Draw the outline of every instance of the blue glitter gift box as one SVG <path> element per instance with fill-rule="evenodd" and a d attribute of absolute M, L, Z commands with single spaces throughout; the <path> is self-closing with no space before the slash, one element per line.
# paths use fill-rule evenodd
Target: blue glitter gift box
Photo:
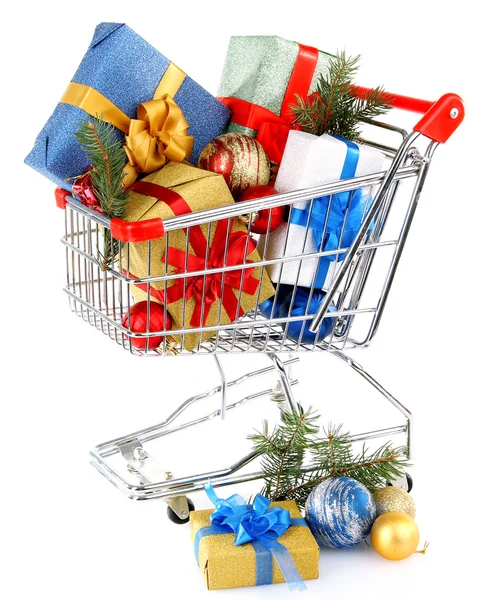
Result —
<path fill-rule="evenodd" d="M 131 119 L 136 117 L 138 104 L 151 100 L 167 70 L 172 63 L 126 25 L 121 23 L 102 23 L 97 26 L 88 50 L 71 81 L 92 88 L 104 96 Z M 87 112 L 61 100 L 39 135 L 32 150 L 24 162 L 64 188 L 71 189 L 71 179 L 85 172 L 89 164 L 74 135 L 81 121 L 85 120 Z M 230 117 L 230 111 L 219 101 L 189 77 L 185 76 L 175 94 L 175 101 L 180 107 L 189 125 L 189 135 L 194 137 L 193 151 L 189 160 L 196 164 L 201 151 L 211 140 L 222 133 Z"/>

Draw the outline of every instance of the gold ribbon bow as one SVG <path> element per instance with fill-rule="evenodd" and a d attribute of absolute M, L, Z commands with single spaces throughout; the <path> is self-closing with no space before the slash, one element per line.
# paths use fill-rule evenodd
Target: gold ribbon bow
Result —
<path fill-rule="evenodd" d="M 137 119 L 131 119 L 108 99 L 92 87 L 74 82 L 70 83 L 60 101 L 80 108 L 93 117 L 102 115 L 105 121 L 111 123 L 126 134 L 126 143 L 125 148 L 129 161 L 125 169 L 127 176 L 123 181 L 127 185 L 135 181 L 138 171 L 149 173 L 159 169 L 169 160 L 181 162 L 191 154 L 194 138 L 187 135 L 189 126 L 180 108 L 173 98 L 187 75 L 173 63 L 170 63 L 154 94 L 153 100 L 138 104 Z"/>
<path fill-rule="evenodd" d="M 187 135 L 189 126 L 180 108 L 168 94 L 164 94 L 161 98 L 139 104 L 137 118 L 130 121 L 128 134 L 125 139 L 125 149 L 131 165 L 135 166 L 144 173 L 148 173 L 158 170 L 169 160 L 177 162 L 181 162 L 191 154 L 194 137 Z"/>

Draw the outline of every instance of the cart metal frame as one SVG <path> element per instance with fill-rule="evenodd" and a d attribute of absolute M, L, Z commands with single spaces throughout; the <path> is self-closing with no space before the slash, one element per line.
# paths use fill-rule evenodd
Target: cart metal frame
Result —
<path fill-rule="evenodd" d="M 187 354 L 184 337 L 196 332 L 198 341 L 192 353 L 213 355 L 220 377 L 220 385 L 189 398 L 161 423 L 98 445 L 91 453 L 91 464 L 129 498 L 140 500 L 164 498 L 180 521 L 188 519 L 189 505 L 186 495 L 201 489 L 209 479 L 218 487 L 261 478 L 261 472 L 245 472 L 245 467 L 258 456 L 252 452 L 224 469 L 178 478 L 147 451 L 145 443 L 213 418 L 225 418 L 228 413 L 243 404 L 266 396 L 278 403 L 282 412 L 300 410 L 292 388 L 298 382 L 289 375 L 289 367 L 299 359 L 296 353 L 322 351 L 338 358 L 353 369 L 403 415 L 403 425 L 353 435 L 354 442 L 401 434 L 405 435 L 405 453 L 409 460 L 412 456 L 412 414 L 345 352 L 350 349 L 368 346 L 377 332 L 435 150 L 448 139 L 464 118 L 463 101 L 454 94 L 447 94 L 434 103 L 394 95 L 394 107 L 425 113 L 410 133 L 394 125 L 369 121 L 370 131 L 397 136 L 400 142 L 393 146 L 379 141 L 361 140 L 385 154 L 390 163 L 385 171 L 316 187 L 173 217 L 160 222 L 156 233 L 117 219 L 110 220 L 83 205 L 63 190 L 56 191 L 57 204 L 65 209 L 65 234 L 62 240 L 66 250 L 67 282 L 65 289 L 74 312 L 134 355 L 164 357 Z M 256 306 L 244 315 L 239 301 L 235 320 L 229 324 L 221 320 L 221 309 L 216 324 L 191 327 L 186 321 L 186 300 L 184 296 L 182 322 L 161 331 L 134 332 L 123 319 L 130 312 L 133 288 L 145 292 L 148 303 L 154 302 L 156 293 L 167 295 L 169 286 L 179 281 L 185 286 L 194 278 L 203 283 L 202 303 L 211 277 L 221 277 L 221 307 L 225 286 L 225 277 L 231 271 L 246 273 L 254 264 L 247 259 L 247 240 L 243 260 L 238 264 L 228 266 L 226 256 L 221 267 L 211 268 L 206 255 L 204 269 L 194 271 L 169 269 L 169 236 L 182 229 L 185 234 L 185 256 L 189 254 L 189 240 L 194 227 L 207 226 L 207 239 L 211 239 L 211 227 L 224 218 L 229 225 L 239 217 L 246 223 L 249 239 L 259 211 L 302 204 L 309 207 L 308 226 L 315 198 L 330 197 L 325 223 L 326 229 L 333 195 L 370 188 L 373 200 L 367 202 L 361 226 L 351 246 L 305 253 L 306 239 L 298 254 L 285 254 L 267 260 L 266 250 L 254 266 L 263 273 L 274 265 L 299 264 L 298 277 L 292 286 L 294 296 L 297 288 L 302 261 L 334 256 L 337 268 L 316 314 L 292 314 L 293 303 L 281 314 L 274 314 L 279 292 L 277 288 L 269 314 L 263 314 L 258 295 Z M 261 352 L 270 356 L 273 365 L 247 374 L 227 382 L 220 359 L 221 354 Z M 228 404 L 229 388 L 274 371 L 279 384 Z M 105 231 L 119 242 L 118 261 L 103 271 L 97 256 Z M 148 262 L 147 277 L 132 276 L 130 265 L 132 244 L 146 243 Z M 221 400 L 205 417 L 184 421 L 178 418 L 194 405 L 209 398 Z M 155 276 L 155 239 L 164 237 L 166 252 L 160 259 L 163 263 L 163 274 Z M 321 338 L 321 325 L 325 318 L 336 320 L 330 334 Z M 301 332 L 297 339 L 289 338 L 289 325 L 294 322 L 301 323 Z M 401 184 L 409 186 L 400 211 L 395 215 Z M 124 471 L 113 468 L 108 460 L 115 455 L 123 456 Z M 303 336 L 308 330 L 316 335 L 313 343 L 304 343 Z M 153 336 L 161 340 L 157 348 L 150 350 L 148 343 Z M 265 237 L 265 248 L 269 246 L 270 226 Z M 309 303 L 316 291 L 312 284 L 309 295 Z M 368 289 L 371 280 L 375 280 L 374 293 Z M 281 360 L 280 353 L 290 353 L 286 361 Z M 422 152 L 415 143 L 426 146 Z"/>

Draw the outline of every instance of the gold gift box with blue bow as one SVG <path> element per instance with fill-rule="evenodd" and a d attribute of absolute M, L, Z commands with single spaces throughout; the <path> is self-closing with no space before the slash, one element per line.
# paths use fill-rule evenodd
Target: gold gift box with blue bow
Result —
<path fill-rule="evenodd" d="M 260 568 L 260 563 L 265 562 L 263 557 L 259 558 L 259 547 L 254 543 L 235 545 L 236 533 L 215 533 L 209 534 L 208 530 L 212 529 L 210 520 L 213 510 L 199 510 L 191 513 L 190 520 L 192 542 L 196 546 L 198 563 L 209 590 L 225 589 L 261 585 L 271 583 L 284 583 L 285 579 L 276 561 L 267 550 L 267 567 Z M 279 507 L 289 512 L 293 524 L 277 541 L 286 548 L 293 560 L 302 579 L 307 580 L 317 579 L 319 575 L 319 547 L 294 501 L 273 502 L 270 507 Z M 201 530 L 207 531 L 207 535 L 198 535 Z"/>

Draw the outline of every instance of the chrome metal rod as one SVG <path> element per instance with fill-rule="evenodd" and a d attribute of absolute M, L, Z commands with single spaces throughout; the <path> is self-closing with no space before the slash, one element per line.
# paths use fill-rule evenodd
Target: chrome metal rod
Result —
<path fill-rule="evenodd" d="M 253 460 L 259 456 L 254 451 L 230 467 L 223 469 L 170 481 L 145 484 L 131 484 L 118 476 L 105 462 L 101 461 L 93 454 L 91 464 L 122 492 L 132 499 L 143 500 L 174 497 L 197 491 L 201 491 L 209 479 L 214 480 L 216 487 L 222 487 L 262 479 L 264 475 L 262 471 L 243 474 L 237 474 L 239 470 Z M 406 433 L 406 426 L 397 426 L 378 430 L 361 434 L 350 436 L 351 442 L 360 442 Z M 313 469 L 312 465 L 308 464 L 302 467 L 303 472 L 308 472 Z"/>
<path fill-rule="evenodd" d="M 224 371 L 217 354 L 213 354 L 219 372 L 221 377 L 221 383 L 220 387 L 221 391 L 221 403 L 220 416 L 223 421 L 226 415 L 227 397 L 227 384 L 225 375 Z"/>
<path fill-rule="evenodd" d="M 117 446 L 132 438 L 137 438 L 143 443 L 156 438 L 160 436 L 161 432 L 171 424 L 188 408 L 195 403 L 213 396 L 221 391 L 221 385 L 202 393 L 191 397 L 185 401 L 168 417 L 163 422 L 117 438 L 96 446 L 95 451 L 100 455 L 105 457 L 116 453 L 118 450 Z M 234 380 L 227 382 L 226 387 L 229 388 L 240 384 L 252 378 L 274 371 L 276 365 L 269 365 L 269 366 L 259 370 L 248 373 Z M 248 400 L 256 398 L 271 392 L 271 389 L 247 396 Z M 299 361 L 299 357 L 295 357 L 284 362 L 285 366 Z M 230 406 L 236 407 L 247 400 L 243 399 L 234 403 Z M 211 419 L 218 411 L 207 416 Z"/>
<path fill-rule="evenodd" d="M 200 332 L 206 332 L 227 331 L 241 329 L 251 329 L 254 323 L 250 320 L 240 320 L 233 323 L 210 326 L 203 326 L 169 330 L 167 334 L 172 335 L 190 334 Z M 136 338 L 145 338 L 158 336 L 162 332 L 140 333 L 129 333 L 125 327 L 104 313 L 99 309 L 95 308 L 86 301 L 80 298 L 68 289 L 64 288 L 64 292 L 73 298 L 77 302 L 89 310 L 120 331 L 128 333 L 129 337 Z M 311 315 L 294 316 L 271 319 L 264 319 L 258 323 L 259 327 L 264 327 L 270 324 L 286 324 L 291 322 L 311 319 Z M 336 311 L 330 312 L 330 317 L 372 313 L 376 311 L 375 307 L 361 309 Z M 152 356 L 148 354 L 144 356 Z"/>
<path fill-rule="evenodd" d="M 298 414 L 299 412 L 298 406 L 294 398 L 292 391 L 291 386 L 288 375 L 285 368 L 285 365 L 275 353 L 269 353 L 268 356 L 272 360 L 277 371 L 277 373 L 281 387 L 281 389 L 285 396 L 291 410 L 292 414 Z"/>
<path fill-rule="evenodd" d="M 351 367 L 367 381 L 389 401 L 406 419 L 407 442 L 406 446 L 407 450 L 406 454 L 408 459 L 412 460 L 412 441 L 413 419 L 412 413 L 398 400 L 393 396 L 357 362 L 339 350 L 331 349 L 330 348 L 329 353 L 340 359 Z"/>
<path fill-rule="evenodd" d="M 354 283 L 349 303 L 350 308 L 355 308 L 359 306 L 374 260 L 377 255 L 377 247 L 373 247 L 380 242 L 381 236 L 387 223 L 391 208 L 399 186 L 399 181 L 395 181 L 386 196 L 385 201 L 376 220 L 376 224 L 372 231 L 369 232 L 367 242 L 364 246 L 371 246 L 365 253 L 362 244 L 359 250 L 359 260 L 353 260 L 353 266 L 352 273 L 349 273 L 344 290 L 338 301 L 338 306 L 342 307 L 351 287 L 352 283 Z M 348 337 L 350 328 L 354 320 L 353 316 L 347 316 L 344 321 L 339 335 Z M 412 152 L 408 152 L 403 165 L 404 167 Z M 402 132 L 403 139 L 407 136 L 407 132 Z M 397 239 L 394 245 L 395 247 L 399 241 Z"/>
<path fill-rule="evenodd" d="M 395 250 L 385 283 L 382 290 L 377 310 L 369 331 L 366 337 L 366 341 L 371 341 L 376 333 L 380 323 L 398 266 L 405 246 L 409 231 L 411 227 L 431 161 L 434 152 L 438 145 L 437 143 L 432 143 L 429 147 L 421 166 L 419 174 L 415 184 L 407 214 L 402 227 L 398 243 Z"/>
<path fill-rule="evenodd" d="M 174 230 L 194 225 L 198 225 L 222 219 L 238 217 L 246 213 L 252 213 L 257 211 L 291 204 L 344 191 L 348 191 L 362 187 L 380 184 L 383 180 L 385 173 L 381 172 L 352 179 L 325 184 L 305 190 L 301 190 L 280 194 L 217 208 L 169 218 L 164 220 L 165 231 Z M 393 178 L 402 179 L 411 177 L 417 173 L 417 166 L 412 166 L 405 168 L 399 168 L 393 174 Z"/>
<path fill-rule="evenodd" d="M 309 328 L 311 332 L 316 333 L 344 277 L 360 247 L 373 219 L 379 210 L 390 187 L 394 180 L 396 175 L 404 161 L 406 155 L 415 139 L 421 135 L 417 132 L 411 132 L 403 142 L 398 152 L 385 176 L 376 196 L 358 232 L 331 285 L 329 290 L 324 297 L 320 307 Z"/>
<path fill-rule="evenodd" d="M 345 247 L 332 250 L 322 250 L 314 252 L 294 254 L 289 254 L 289 256 L 283 256 L 281 262 L 278 258 L 261 260 L 255 262 L 255 268 L 271 266 L 281 263 L 297 262 L 301 260 L 322 258 L 329 257 L 334 257 L 347 253 L 350 247 Z M 175 273 L 159 276 L 140 279 L 121 273 L 115 272 L 115 278 L 131 284 L 142 284 L 172 281 L 180 279 L 184 280 L 186 277 L 186 273 Z M 189 277 L 197 277 L 207 275 L 227 273 L 233 271 L 243 270 L 252 268 L 252 263 L 243 263 L 245 264 L 231 265 L 189 271 Z M 397 244 L 399 240 L 387 240 L 380 242 L 370 242 L 359 247 L 359 251 L 371 250 L 393 246 Z M 63 239 L 60 241 L 69 248 L 95 264 L 99 266 L 95 259 L 78 251 L 77 247 L 70 244 Z"/>

